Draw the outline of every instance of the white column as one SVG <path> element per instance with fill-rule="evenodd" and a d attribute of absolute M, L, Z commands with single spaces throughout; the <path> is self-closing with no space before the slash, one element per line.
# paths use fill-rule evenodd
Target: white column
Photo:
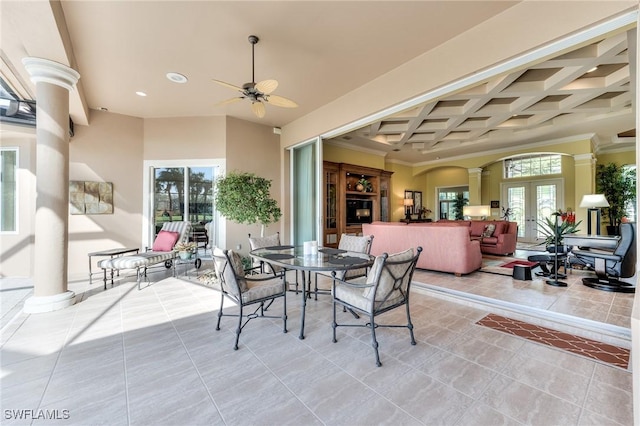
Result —
<path fill-rule="evenodd" d="M 27 313 L 49 312 L 65 308 L 75 303 L 75 294 L 67 289 L 68 231 L 69 173 L 69 91 L 73 89 L 79 77 L 76 71 L 66 66 L 49 60 L 38 58 L 24 58 L 23 63 L 36 87 L 37 101 L 36 134 L 37 138 L 36 155 L 36 196 L 34 267 L 34 295 L 25 301 L 24 310 Z"/>

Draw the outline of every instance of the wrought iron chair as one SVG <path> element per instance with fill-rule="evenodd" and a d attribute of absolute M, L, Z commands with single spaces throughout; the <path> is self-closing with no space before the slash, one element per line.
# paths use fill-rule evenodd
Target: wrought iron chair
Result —
<path fill-rule="evenodd" d="M 248 234 L 251 251 L 252 250 L 269 247 L 277 247 L 282 246 L 279 231 L 275 234 L 264 237 L 252 237 L 250 233 Z M 286 269 L 278 265 L 273 265 L 264 261 L 253 258 L 252 263 L 253 267 L 248 270 L 252 273 L 269 273 L 275 276 L 282 275 L 286 276 Z M 298 283 L 297 270 L 296 272 L 295 291 L 298 292 Z M 291 285 L 287 282 L 287 286 Z"/>
<path fill-rule="evenodd" d="M 374 236 L 373 235 L 353 236 L 355 235 L 342 234 L 340 240 L 338 247 L 338 250 L 342 250 L 359 253 L 370 254 Z M 337 272 L 337 277 L 342 280 L 349 280 L 361 277 L 366 276 L 368 272 L 368 268 L 360 268 Z M 318 293 L 323 291 L 318 289 L 318 274 L 325 275 L 331 277 L 331 274 L 316 273 L 314 291 L 316 301 Z"/>
<path fill-rule="evenodd" d="M 286 284 L 283 275 L 275 277 L 271 274 L 259 275 L 245 275 L 240 256 L 232 251 L 222 250 L 216 247 L 213 254 L 215 268 L 221 283 L 221 289 L 222 293 L 220 309 L 218 315 L 216 330 L 220 330 L 220 324 L 222 316 L 238 316 L 238 322 L 234 350 L 238 349 L 240 333 L 250 320 L 257 318 L 281 318 L 277 316 L 269 316 L 264 314 L 265 302 L 272 302 L 276 299 L 281 297 L 283 301 L 283 332 L 287 333 L 286 290 Z M 239 314 L 224 314 L 223 310 L 225 295 L 238 304 Z M 258 304 L 254 312 L 245 315 L 244 307 Z"/>
<path fill-rule="evenodd" d="M 410 314 L 409 304 L 410 286 L 414 270 L 423 247 L 417 247 L 415 254 L 413 249 L 409 249 L 403 252 L 390 255 L 385 253 L 377 257 L 367 277 L 362 277 L 349 281 L 339 280 L 333 272 L 332 292 L 333 306 L 333 343 L 337 342 L 336 333 L 337 326 L 358 327 L 370 327 L 372 338 L 372 346 L 375 352 L 376 366 L 381 366 L 376 335 L 376 327 L 408 327 L 410 335 L 410 341 L 412 345 L 416 345 Z M 368 316 L 369 321 L 365 324 L 337 324 L 336 308 L 338 304 L 348 309 Z M 406 309 L 407 325 L 387 324 L 380 324 L 375 322 L 374 317 L 404 305 Z"/>
<path fill-rule="evenodd" d="M 636 242 L 635 244 L 636 227 L 636 223 L 622 223 L 620 226 L 620 239 L 614 251 L 610 252 L 598 250 L 571 250 L 577 261 L 582 264 L 595 271 L 597 277 L 587 277 L 582 280 L 584 285 L 601 290 L 614 292 L 635 293 L 635 286 L 634 284 L 621 281 L 617 278 L 627 278 L 631 277 L 635 274 L 636 256 Z"/>

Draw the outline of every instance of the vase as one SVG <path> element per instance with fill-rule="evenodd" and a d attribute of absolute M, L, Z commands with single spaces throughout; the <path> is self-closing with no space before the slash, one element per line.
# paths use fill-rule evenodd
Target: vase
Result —
<path fill-rule="evenodd" d="M 191 259 L 192 255 L 192 252 L 188 251 L 180 251 L 179 253 L 179 257 L 183 260 L 187 260 Z"/>
<path fill-rule="evenodd" d="M 364 191 L 364 186 L 361 184 L 357 184 L 356 186 L 356 190 L 362 192 Z"/>

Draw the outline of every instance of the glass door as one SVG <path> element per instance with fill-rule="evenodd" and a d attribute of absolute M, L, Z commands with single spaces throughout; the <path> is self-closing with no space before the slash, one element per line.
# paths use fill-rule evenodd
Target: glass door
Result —
<path fill-rule="evenodd" d="M 532 243 L 541 241 L 545 238 L 538 230 L 538 223 L 543 221 L 547 217 L 551 217 L 551 214 L 558 209 L 559 200 L 563 200 L 561 179 L 556 179 L 552 180 L 530 181 L 503 184 L 503 206 L 511 208 L 512 213 L 510 220 L 518 223 L 518 241 Z"/>
<path fill-rule="evenodd" d="M 311 142 L 291 148 L 291 191 L 293 195 L 292 202 L 292 243 L 299 246 L 306 241 L 321 240 L 323 233 L 322 223 L 321 198 L 322 190 L 321 186 L 322 178 L 320 174 L 322 169 L 321 164 L 320 137 Z"/>

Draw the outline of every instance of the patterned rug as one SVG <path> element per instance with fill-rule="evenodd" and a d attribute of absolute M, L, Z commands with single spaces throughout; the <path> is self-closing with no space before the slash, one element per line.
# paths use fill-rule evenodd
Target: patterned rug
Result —
<path fill-rule="evenodd" d="M 533 267 L 538 265 L 538 262 L 532 262 L 525 260 L 515 260 L 500 265 L 500 267 L 505 268 L 513 269 L 515 265 L 520 265 Z"/>
<path fill-rule="evenodd" d="M 511 263 L 520 262 L 527 262 L 526 260 L 514 258 L 515 257 L 502 256 L 490 257 L 492 256 L 483 255 L 482 264 L 480 271 L 482 272 L 495 274 L 512 276 L 513 272 L 513 266 L 509 267 L 504 267 L 503 265 Z"/>
<path fill-rule="evenodd" d="M 529 340 L 535 342 L 547 345 L 595 360 L 603 362 L 619 368 L 627 369 L 629 364 L 630 350 L 612 345 L 585 338 L 516 320 L 504 317 L 494 314 L 489 314 L 477 322 L 477 324 Z"/>

